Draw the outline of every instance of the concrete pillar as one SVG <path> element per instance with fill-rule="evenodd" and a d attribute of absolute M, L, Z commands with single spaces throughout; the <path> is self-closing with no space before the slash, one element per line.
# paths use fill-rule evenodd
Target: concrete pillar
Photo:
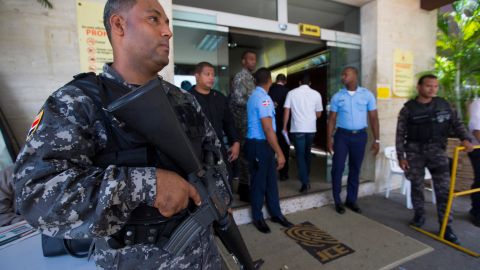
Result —
<path fill-rule="evenodd" d="M 393 58 L 395 49 L 399 49 L 412 52 L 414 56 L 414 74 L 424 71 L 433 69 L 434 59 L 436 48 L 436 17 L 437 11 L 428 11 L 420 9 L 420 0 L 404 0 L 400 1 L 384 0 L 374 0 L 361 7 L 362 62 L 363 85 L 376 93 L 377 84 L 388 85 L 393 88 Z M 395 145 L 396 120 L 399 112 L 406 100 L 405 98 L 393 98 L 378 101 L 378 110 L 380 121 L 381 150 L 386 146 Z M 376 160 L 370 155 L 366 154 L 362 177 L 366 179 L 375 179 L 379 191 L 384 189 L 385 172 L 379 169 L 380 161 L 383 157 L 383 152 L 377 156 Z M 396 186 L 400 183 L 397 179 Z"/>
<path fill-rule="evenodd" d="M 1 0 L 0 5 L 0 35 L 2 39 L 1 44 L 0 65 L 0 105 L 18 141 L 23 145 L 27 133 L 31 123 L 47 97 L 54 91 L 72 79 L 72 76 L 80 72 L 80 66 L 78 38 L 76 20 L 76 1 L 52 1 L 54 9 L 50 10 L 43 7 L 34 0 L 17 1 L 13 0 Z M 160 74 L 169 81 L 173 81 L 173 38 L 170 47 L 170 63 Z M 172 0 L 159 0 L 172 22 Z M 89 0 L 93 2 L 105 3 L 105 0 Z"/>

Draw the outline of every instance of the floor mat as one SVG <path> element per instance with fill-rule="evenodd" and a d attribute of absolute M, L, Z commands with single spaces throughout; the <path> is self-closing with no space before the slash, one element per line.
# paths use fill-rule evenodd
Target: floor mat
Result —
<path fill-rule="evenodd" d="M 298 240 L 294 240 L 287 235 L 289 231 L 277 224 L 266 220 L 272 231 L 269 235 L 261 233 L 251 224 L 239 226 L 240 230 L 254 260 L 261 258 L 266 261 L 262 268 L 266 270 L 291 269 L 300 270 L 305 269 L 373 269 L 390 269 L 407 261 L 425 254 L 431 252 L 432 248 L 418 241 L 381 224 L 363 216 L 347 210 L 345 214 L 338 215 L 330 205 L 322 208 L 312 209 L 287 215 L 288 219 L 295 224 L 297 229 L 303 226 L 312 226 L 316 227 L 314 234 L 322 234 L 319 238 L 324 238 L 324 244 L 329 243 L 317 256 L 312 256 L 312 252 L 298 244 Z M 226 263 L 230 269 L 239 269 L 221 246 L 222 257 L 226 258 Z M 305 230 L 303 234 L 312 234 Z"/>

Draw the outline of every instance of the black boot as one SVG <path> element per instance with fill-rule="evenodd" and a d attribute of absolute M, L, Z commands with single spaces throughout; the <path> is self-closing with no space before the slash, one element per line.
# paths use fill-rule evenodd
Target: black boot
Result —
<path fill-rule="evenodd" d="M 420 228 L 424 225 L 425 221 L 425 219 L 424 215 L 421 215 L 415 214 L 413 219 L 410 221 L 409 225 L 414 226 Z"/>
<path fill-rule="evenodd" d="M 444 237 L 445 239 L 446 240 L 455 244 L 460 245 L 460 243 L 457 237 L 454 233 L 450 226 L 447 226 L 446 229 Z"/>

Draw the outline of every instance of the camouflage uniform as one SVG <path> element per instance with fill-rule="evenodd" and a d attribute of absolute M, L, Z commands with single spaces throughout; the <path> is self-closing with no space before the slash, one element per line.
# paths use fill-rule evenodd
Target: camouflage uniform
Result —
<path fill-rule="evenodd" d="M 425 168 L 428 168 L 432 176 L 436 198 L 437 212 L 439 223 L 443 223 L 443 217 L 448 200 L 450 177 L 449 161 L 446 153 L 447 137 L 439 138 L 439 140 L 422 142 L 416 142 L 409 139 L 408 125 L 411 120 L 410 115 L 410 109 L 405 105 L 401 110 L 398 117 L 396 136 L 396 149 L 399 160 L 407 159 L 409 168 L 405 173 L 406 177 L 411 183 L 411 197 L 414 210 L 416 215 L 424 216 L 425 212 L 424 207 L 424 186 Z M 450 115 L 447 120 L 445 133 L 448 133 L 448 129 L 453 130 L 458 137 L 462 140 L 470 138 L 468 133 L 464 126 L 458 117 L 455 110 L 448 104 Z M 435 98 L 431 103 L 446 101 L 440 98 Z M 449 223 L 453 220 L 450 212 Z M 424 129 L 429 129 L 429 126 L 423 126 Z M 424 106 L 436 106 L 432 104 Z"/>
<path fill-rule="evenodd" d="M 24 220 L 22 216 L 17 213 L 16 205 L 15 205 L 13 181 L 13 165 L 10 165 L 0 171 L 0 227 L 9 225 Z"/>
<path fill-rule="evenodd" d="M 230 106 L 234 119 L 238 136 L 240 140 L 241 149 L 244 149 L 245 139 L 247 128 L 247 113 L 246 106 L 248 99 L 255 88 L 255 84 L 253 76 L 247 69 L 243 68 L 240 72 L 236 74 L 233 80 L 233 88 L 230 94 Z M 240 183 L 247 184 L 247 186 L 249 182 L 248 163 L 242 150 L 238 160 Z"/>
<path fill-rule="evenodd" d="M 141 204 L 153 206 L 156 194 L 156 167 L 124 167 L 111 165 L 106 168 L 95 167 L 92 160 L 107 144 L 107 125 L 116 125 L 115 121 L 108 123 L 102 116 L 102 110 L 81 90 L 72 85 L 67 85 L 52 94 L 43 106 L 43 116 L 36 131 L 29 137 L 17 160 L 14 173 L 18 207 L 30 224 L 39 229 L 46 235 L 67 238 L 95 238 L 94 258 L 99 269 L 221 269 L 221 260 L 214 242 L 212 229 L 203 230 L 182 255 L 174 257 L 156 245 L 148 244 L 139 244 L 113 250 L 106 244 L 111 235 L 119 231 L 129 218 L 132 211 Z M 200 108 L 193 96 L 162 80 L 165 90 L 175 103 L 185 102 L 192 103 L 199 114 Z M 203 141 L 213 141 L 216 147 L 216 156 L 221 157 L 220 143 L 205 117 Z M 105 65 L 101 75 L 120 82 L 132 89 L 139 86 L 128 85 L 109 65 Z M 227 175 L 225 164 L 221 158 L 218 165 L 222 174 Z M 220 181 L 216 184 L 225 190 L 225 195 L 229 188 Z"/>

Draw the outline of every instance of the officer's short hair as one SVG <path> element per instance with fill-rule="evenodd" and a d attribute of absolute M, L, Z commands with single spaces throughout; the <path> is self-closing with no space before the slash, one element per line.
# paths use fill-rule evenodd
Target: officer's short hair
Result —
<path fill-rule="evenodd" d="M 358 77 L 358 69 L 356 67 L 350 66 L 348 66 L 344 68 L 343 71 L 350 70 L 352 70 Z"/>
<path fill-rule="evenodd" d="M 421 76 L 418 81 L 417 85 L 422 85 L 425 79 L 438 79 L 437 76 L 436 76 L 432 74 L 426 74 L 422 76 Z"/>
<path fill-rule="evenodd" d="M 195 74 L 200 74 L 203 70 L 205 67 L 209 67 L 214 69 L 214 67 L 211 63 L 207 62 L 202 62 L 198 63 L 195 67 Z"/>
<path fill-rule="evenodd" d="M 300 82 L 301 82 L 302 85 L 306 85 L 310 84 L 311 80 L 310 79 L 310 75 L 306 73 L 305 73 L 302 78 Z"/>
<path fill-rule="evenodd" d="M 276 76 L 276 81 L 286 81 L 287 78 L 286 77 L 283 73 L 281 73 Z"/>
<path fill-rule="evenodd" d="M 267 83 L 268 83 L 269 79 L 271 79 L 271 71 L 264 67 L 262 67 L 255 72 L 254 76 L 256 84 L 257 85 L 263 85 Z"/>
<path fill-rule="evenodd" d="M 132 8 L 136 3 L 136 0 L 108 0 L 105 5 L 104 9 L 103 20 L 105 29 L 110 42 L 111 42 L 111 29 L 110 20 L 109 20 L 112 15 L 117 13 L 122 10 L 128 10 Z"/>
<path fill-rule="evenodd" d="M 243 52 L 241 58 L 242 60 L 245 59 L 246 55 L 249 54 L 254 54 L 256 57 L 256 52 L 255 52 L 251 50 L 247 50 Z"/>

